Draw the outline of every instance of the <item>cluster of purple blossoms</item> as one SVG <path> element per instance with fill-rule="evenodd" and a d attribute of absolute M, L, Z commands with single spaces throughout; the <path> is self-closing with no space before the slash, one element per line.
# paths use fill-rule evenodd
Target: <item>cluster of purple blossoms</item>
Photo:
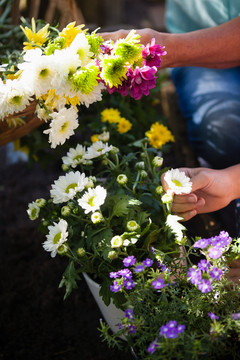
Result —
<path fill-rule="evenodd" d="M 155 38 L 153 38 L 151 42 L 151 44 L 146 44 L 148 45 L 141 47 L 143 48 L 142 52 L 142 56 L 144 59 L 143 65 L 146 65 L 151 67 L 155 66 L 160 68 L 161 60 L 160 56 L 166 55 L 167 51 L 163 50 L 165 47 L 158 44 L 155 44 Z"/>
<path fill-rule="evenodd" d="M 160 337 L 164 336 L 169 339 L 174 339 L 178 337 L 180 333 L 182 333 L 185 329 L 186 328 L 185 325 L 177 324 L 177 321 L 173 320 L 170 320 L 166 325 L 162 325 L 160 329 L 159 334 Z M 149 353 L 153 354 L 156 350 L 159 345 L 157 337 L 150 345 L 147 350 Z"/>
<path fill-rule="evenodd" d="M 233 313 L 232 315 L 232 319 L 235 320 L 239 320 L 240 318 L 240 312 L 236 313 Z"/>
<path fill-rule="evenodd" d="M 212 281 L 217 280 L 219 281 L 221 279 L 223 272 L 223 270 L 214 266 L 212 266 L 210 262 L 205 259 L 202 259 L 198 264 L 196 269 L 196 267 L 192 267 L 188 270 L 187 275 L 188 280 L 193 284 L 196 285 L 201 292 L 204 293 L 210 292 L 212 289 Z"/>
<path fill-rule="evenodd" d="M 132 309 L 130 308 L 129 308 L 125 310 L 125 317 L 119 325 L 118 324 L 119 329 L 123 329 L 124 328 L 126 332 L 130 334 L 134 334 L 136 331 L 136 324 L 135 326 L 133 322 L 134 320 L 134 314 Z"/>
<path fill-rule="evenodd" d="M 212 259 L 217 259 L 221 257 L 223 253 L 229 245 L 231 243 L 232 239 L 227 232 L 221 230 L 220 235 L 205 239 L 201 239 L 195 242 L 193 246 L 193 247 L 203 249 L 205 249 L 206 253 L 207 256 Z"/>
<path fill-rule="evenodd" d="M 117 292 L 121 290 L 124 286 L 127 290 L 132 290 L 135 285 L 135 284 L 132 278 L 133 277 L 133 273 L 132 272 L 128 267 L 133 266 L 136 262 L 136 258 L 133 256 L 129 256 L 123 259 L 123 263 L 126 268 L 120 270 L 116 272 L 112 272 L 109 274 L 110 278 L 115 279 L 112 285 L 110 285 L 110 290 L 113 292 Z M 142 272 L 147 268 L 151 267 L 153 263 L 153 260 L 149 258 L 145 258 L 147 259 L 143 260 L 142 264 L 137 264 L 134 269 L 133 272 L 138 273 Z"/>

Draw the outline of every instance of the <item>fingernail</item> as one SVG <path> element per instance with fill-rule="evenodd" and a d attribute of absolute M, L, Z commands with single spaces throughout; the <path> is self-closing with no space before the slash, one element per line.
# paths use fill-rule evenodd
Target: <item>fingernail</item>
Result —
<path fill-rule="evenodd" d="M 188 202 L 193 203 L 197 202 L 196 201 L 196 197 L 192 195 L 191 194 L 188 198 Z"/>

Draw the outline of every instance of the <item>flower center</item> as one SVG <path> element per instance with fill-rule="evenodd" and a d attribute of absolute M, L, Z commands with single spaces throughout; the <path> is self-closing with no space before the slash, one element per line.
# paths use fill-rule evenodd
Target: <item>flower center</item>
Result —
<path fill-rule="evenodd" d="M 54 237 L 53 242 L 55 244 L 57 244 L 61 238 L 61 232 L 57 233 Z"/>
<path fill-rule="evenodd" d="M 41 70 L 39 76 L 40 74 L 40 77 L 44 78 L 48 76 L 49 72 L 50 71 L 46 68 Z"/>
<path fill-rule="evenodd" d="M 177 180 L 172 180 L 172 181 L 176 186 L 180 187 L 183 185 Z"/>
<path fill-rule="evenodd" d="M 63 123 L 61 127 L 61 131 L 64 132 L 67 127 L 68 123 L 66 122 L 64 123 Z"/>
<path fill-rule="evenodd" d="M 66 189 L 65 192 L 68 193 L 69 193 L 70 189 L 75 189 L 77 187 L 77 183 L 71 183 L 73 184 L 69 184 Z"/>
<path fill-rule="evenodd" d="M 21 103 L 22 97 L 17 95 L 15 96 L 11 99 L 11 102 L 18 105 L 22 104 Z"/>
<path fill-rule="evenodd" d="M 96 196 L 91 197 L 88 201 L 88 203 L 90 206 L 94 206 L 95 204 L 94 199 L 95 201 Z"/>

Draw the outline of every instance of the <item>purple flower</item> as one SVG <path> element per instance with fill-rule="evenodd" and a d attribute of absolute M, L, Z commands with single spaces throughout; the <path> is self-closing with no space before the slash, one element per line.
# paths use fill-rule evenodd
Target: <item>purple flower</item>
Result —
<path fill-rule="evenodd" d="M 125 310 L 125 317 L 130 320 L 133 320 L 134 318 L 133 310 L 130 308 L 129 308 Z"/>
<path fill-rule="evenodd" d="M 174 320 L 170 320 L 166 325 L 161 326 L 159 335 L 162 336 L 164 336 L 168 338 L 177 338 L 179 334 L 183 332 L 185 329 L 185 325 L 177 324 L 178 323 Z"/>
<path fill-rule="evenodd" d="M 195 242 L 193 246 L 193 247 L 197 248 L 201 248 L 201 249 L 205 248 L 211 244 L 211 238 L 209 239 L 201 239 Z"/>
<path fill-rule="evenodd" d="M 150 354 L 153 354 L 158 346 L 159 346 L 157 342 L 157 339 L 155 339 L 150 345 L 147 350 Z"/>
<path fill-rule="evenodd" d="M 204 279 L 199 283 L 197 284 L 198 288 L 202 293 L 206 293 L 211 291 L 212 289 L 211 282 L 209 280 L 205 279 Z"/>
<path fill-rule="evenodd" d="M 109 278 L 117 278 L 118 276 L 118 272 L 110 272 L 109 276 L 111 277 Z"/>
<path fill-rule="evenodd" d="M 153 260 L 152 260 L 148 258 L 147 258 L 143 261 L 143 265 L 147 267 L 151 267 L 153 263 Z"/>
<path fill-rule="evenodd" d="M 165 287 L 164 280 L 165 279 L 159 278 L 157 279 L 152 281 L 152 285 L 154 289 L 158 290 L 163 288 Z"/>
<path fill-rule="evenodd" d="M 157 72 L 157 68 L 155 67 L 150 67 L 146 65 L 140 68 L 137 65 L 134 71 L 130 68 L 128 69 L 127 76 L 129 78 L 130 82 L 129 92 L 130 96 L 136 100 L 138 100 L 142 97 L 143 93 L 145 95 L 149 95 L 149 90 L 155 87 L 156 83 L 156 79 L 155 74 Z"/>
<path fill-rule="evenodd" d="M 137 265 L 135 269 L 134 268 L 134 272 L 138 273 L 144 271 L 144 266 L 142 265 Z"/>
<path fill-rule="evenodd" d="M 135 285 L 135 284 L 132 279 L 127 279 L 129 280 L 125 279 L 123 282 L 123 286 L 125 286 L 127 290 L 131 290 Z"/>
<path fill-rule="evenodd" d="M 124 266 L 127 267 L 134 265 L 136 261 L 136 258 L 133 256 L 129 256 L 125 258 L 124 257 L 123 262 Z"/>
<path fill-rule="evenodd" d="M 197 266 L 198 266 L 198 269 L 202 271 L 207 271 L 210 266 L 209 260 L 208 262 L 206 259 L 204 259 L 200 261 Z"/>
<path fill-rule="evenodd" d="M 220 248 L 216 247 L 210 247 L 208 250 L 208 256 L 212 259 L 217 259 L 221 257 L 223 252 L 224 251 Z"/>
<path fill-rule="evenodd" d="M 240 312 L 236 313 L 233 313 L 232 315 L 232 319 L 235 320 L 239 320 L 240 318 Z"/>
<path fill-rule="evenodd" d="M 116 273 L 120 276 L 121 276 L 126 279 L 131 279 L 132 277 L 132 272 L 128 269 L 122 269 L 120 270 Z"/>
<path fill-rule="evenodd" d="M 220 317 L 212 312 L 209 312 L 208 315 L 212 320 L 218 320 L 219 318 Z"/>
<path fill-rule="evenodd" d="M 187 277 L 190 282 L 195 285 L 198 285 L 201 280 L 202 280 L 202 274 L 200 270 L 198 270 L 200 269 L 190 268 L 187 273 Z"/>
<path fill-rule="evenodd" d="M 212 267 L 211 271 L 209 271 L 209 275 L 210 275 L 212 279 L 220 280 L 223 273 L 222 269 L 220 269 L 216 267 Z"/>
<path fill-rule="evenodd" d="M 127 329 L 130 334 L 134 334 L 136 331 L 136 326 L 132 324 L 128 326 Z"/>
<path fill-rule="evenodd" d="M 122 286 L 115 280 L 113 283 L 113 285 L 110 285 L 110 290 L 113 292 L 117 292 L 121 290 Z"/>

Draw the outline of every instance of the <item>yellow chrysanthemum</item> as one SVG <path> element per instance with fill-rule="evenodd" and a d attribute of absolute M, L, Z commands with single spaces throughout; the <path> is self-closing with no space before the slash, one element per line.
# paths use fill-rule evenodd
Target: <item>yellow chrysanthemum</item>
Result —
<path fill-rule="evenodd" d="M 94 143 L 98 141 L 99 141 L 98 136 L 98 134 L 95 134 L 91 136 L 91 140 L 93 144 Z"/>
<path fill-rule="evenodd" d="M 119 121 L 117 125 L 117 129 L 120 134 L 128 132 L 131 128 L 132 127 L 132 123 L 128 120 L 122 117 Z"/>
<path fill-rule="evenodd" d="M 76 23 L 75 21 L 70 23 L 58 34 L 62 37 L 66 38 L 65 47 L 68 47 L 72 42 L 75 38 L 77 34 L 83 31 L 82 29 L 85 25 L 83 24 L 80 25 L 75 27 L 75 23 Z M 88 30 L 86 29 L 84 31 L 85 32 Z"/>
<path fill-rule="evenodd" d="M 153 123 L 149 131 L 146 132 L 146 135 L 149 139 L 151 146 L 153 146 L 155 148 L 159 149 L 165 144 L 170 141 L 174 142 L 174 138 L 173 134 L 169 131 L 167 127 L 161 124 L 158 123 L 160 122 Z"/>
<path fill-rule="evenodd" d="M 72 105 L 75 109 L 77 112 L 77 105 L 81 104 L 80 103 L 80 100 L 78 96 L 76 94 L 75 96 L 70 98 L 71 97 L 66 97 L 65 95 L 66 103 L 67 104 L 68 104 Z"/>
<path fill-rule="evenodd" d="M 50 89 L 46 94 L 41 95 L 41 97 L 39 99 L 43 101 L 48 108 L 55 109 L 57 105 L 60 98 L 59 96 L 55 94 L 55 90 L 54 89 Z"/>
<path fill-rule="evenodd" d="M 105 108 L 101 113 L 101 120 L 102 122 L 117 123 L 120 121 L 121 117 L 121 115 L 118 109 L 110 108 Z"/>
<path fill-rule="evenodd" d="M 48 27 L 49 29 L 49 24 L 47 24 L 37 32 L 36 31 L 36 24 L 34 19 L 33 17 L 31 22 L 32 24 L 32 29 L 31 29 L 27 27 L 23 28 L 24 27 L 20 26 L 25 35 L 29 41 L 23 43 L 24 47 L 22 48 L 25 50 L 29 50 L 34 48 L 37 46 L 42 46 L 48 39 L 49 34 Z"/>

